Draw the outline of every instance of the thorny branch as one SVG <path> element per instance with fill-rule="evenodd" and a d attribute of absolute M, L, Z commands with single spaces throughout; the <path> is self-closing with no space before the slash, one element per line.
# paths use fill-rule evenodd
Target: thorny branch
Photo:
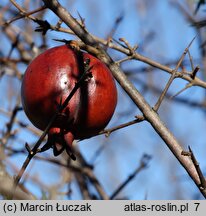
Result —
<path fill-rule="evenodd" d="M 98 44 L 94 37 L 88 33 L 88 31 L 79 24 L 64 7 L 62 7 L 58 1 L 54 0 L 49 1 L 47 0 L 43 0 L 46 6 L 50 9 L 77 35 L 82 41 L 82 43 L 80 42 L 81 47 L 95 55 L 105 63 L 106 63 L 112 72 L 113 75 L 121 86 L 126 91 L 128 95 L 142 112 L 145 118 L 164 141 L 169 148 L 188 173 L 195 183 L 205 198 L 206 196 L 206 188 L 203 189 L 199 187 L 200 183 L 199 177 L 193 163 L 190 158 L 184 157 L 180 154 L 183 150 L 181 145 L 174 136 L 163 123 L 158 115 L 145 100 L 144 98 L 128 79 L 121 69 L 119 67 L 111 58 Z M 165 70 L 171 73 L 174 73 L 171 69 L 158 64 L 156 62 L 150 61 L 144 57 L 140 57 L 137 53 L 133 54 L 134 58 L 154 66 Z M 194 85 L 201 81 L 195 77 L 194 81 L 192 78 L 179 73 L 176 74 L 190 82 L 193 82 Z M 132 52 L 128 49 L 126 49 L 129 56 Z M 125 48 L 122 49 L 125 51 Z"/>
<path fill-rule="evenodd" d="M 140 61 L 171 74 L 173 74 L 173 69 L 167 66 L 146 57 L 134 51 L 136 50 L 138 46 L 133 48 L 130 47 L 129 43 L 126 44 L 127 46 L 121 44 L 117 44 L 113 43 L 112 39 L 108 41 L 97 37 L 96 36 L 91 34 L 87 34 L 88 33 L 85 27 L 82 27 L 76 19 L 74 19 L 69 13 L 68 18 L 64 16 L 65 20 L 69 21 L 71 17 L 71 19 L 79 24 L 77 25 L 79 26 L 75 26 L 75 29 L 71 28 L 71 30 L 57 26 L 54 26 L 50 24 L 46 21 L 42 21 L 49 24 L 45 25 L 45 29 L 44 30 L 44 25 L 40 26 L 42 27 L 42 32 L 46 32 L 49 28 L 52 30 L 63 32 L 71 34 L 78 35 L 75 31 L 78 27 L 78 31 L 81 32 L 81 36 L 84 37 L 84 33 L 85 31 L 85 36 L 87 35 L 87 40 L 89 41 L 88 45 L 99 44 L 103 45 L 106 47 L 111 48 L 123 53 L 128 56 L 126 59 L 134 59 Z M 182 73 L 181 71 L 177 71 L 176 74 L 176 78 L 180 78 L 192 83 L 193 86 L 199 86 L 205 88 L 206 88 L 206 82 L 203 81 L 197 77 L 194 78 L 187 75 L 188 74 L 192 74 L 193 72 L 194 71 Z M 28 19 L 29 18 L 35 22 L 39 22 L 42 20 L 38 20 L 38 19 L 28 15 Z M 55 7 L 58 7 L 58 2 L 56 3 L 53 6 L 54 11 L 60 11 L 58 10 L 65 11 L 60 9 L 55 9 Z M 16 3 L 15 3 L 20 11 L 21 12 L 25 13 L 25 11 Z M 123 38 L 121 38 L 121 41 L 125 43 L 125 41 L 128 42 Z M 70 22 L 70 25 L 74 25 L 74 23 Z M 42 10 L 46 8 L 42 7 Z M 131 54 L 131 50 L 132 52 L 132 57 Z"/>
<path fill-rule="evenodd" d="M 130 56 L 131 52 L 131 49 L 119 43 L 119 44 L 114 43 L 112 39 L 108 40 L 105 40 L 101 38 L 94 36 L 96 35 L 88 34 L 93 38 L 93 42 L 96 44 L 100 44 L 104 46 L 118 51 L 128 56 L 128 57 L 125 58 L 126 60 L 133 59 L 143 62 L 153 67 L 157 68 L 166 72 L 170 74 L 173 74 L 173 69 L 167 66 L 162 64 L 142 55 L 137 52 L 136 53 L 134 48 L 133 53 L 133 54 L 134 55 Z M 193 71 L 183 74 L 181 71 L 177 71 L 176 76 L 178 78 L 184 79 L 185 80 L 193 84 L 193 86 L 199 86 L 203 88 L 206 88 L 206 82 L 205 82 L 197 77 L 195 77 L 195 79 L 187 75 L 193 73 Z M 46 32 L 48 29 L 49 28 L 52 30 L 71 34 L 76 35 L 75 32 L 69 29 L 64 28 L 56 26 L 49 24 L 50 25 L 46 25 L 46 29 L 42 28 L 42 32 Z M 84 27 L 84 31 L 87 32 L 85 29 Z M 123 62 L 122 60 L 119 62 Z M 88 39 L 91 40 L 91 39 L 92 38 Z"/>
<path fill-rule="evenodd" d="M 205 187 L 193 157 L 191 156 L 193 154 L 190 150 L 191 161 L 189 157 L 181 157 L 182 148 L 174 137 L 161 121 L 155 111 L 160 107 L 161 101 L 154 111 L 147 103 L 141 95 L 128 80 L 119 67 L 120 64 L 126 60 L 133 59 L 140 61 L 167 72 L 171 74 L 172 78 L 174 73 L 176 78 L 180 78 L 188 81 L 190 86 L 198 86 L 206 88 L 206 83 L 200 79 L 196 77 L 199 67 L 192 68 L 192 72 L 186 72 L 178 71 L 178 67 L 174 70 L 167 66 L 161 64 L 139 54 L 136 50 L 137 47 L 132 48 L 126 40 L 122 39 L 123 44 L 119 43 L 114 43 L 112 39 L 106 40 L 102 39 L 90 34 L 86 29 L 84 25 L 82 25 L 75 19 L 55 0 L 48 1 L 46 0 L 42 0 L 45 4 L 44 6 L 30 12 L 26 12 L 16 2 L 12 0 L 20 12 L 19 15 L 4 23 L 5 27 L 4 28 L 8 30 L 12 22 L 25 17 L 39 23 L 40 27 L 38 30 L 41 30 L 45 34 L 48 29 L 77 35 L 83 42 L 79 41 L 78 43 L 81 48 L 95 55 L 107 64 L 112 71 L 114 76 L 139 108 L 142 111 L 143 115 L 134 120 L 116 127 L 102 131 L 99 133 L 108 135 L 114 131 L 145 120 L 149 121 L 153 127 L 162 138 L 183 166 L 199 188 L 203 195 L 206 196 Z M 45 9 L 45 8 L 49 8 L 54 11 L 60 19 L 60 22 L 54 26 L 46 21 L 42 22 L 31 15 Z M 31 57 L 25 54 L 25 51 L 17 37 L 13 37 L 13 47 L 11 53 L 15 47 L 21 52 L 23 57 L 22 59 L 12 59 L 9 54 L 7 59 L 0 58 L 0 62 L 11 62 L 15 64 L 22 61 L 28 62 L 31 58 Z M 123 53 L 127 56 L 125 59 L 115 63 L 102 48 L 103 47 L 111 48 Z M 29 151 L 31 158 L 36 154 L 35 151 L 38 151 L 38 147 Z M 71 28 L 69 29 L 60 27 L 62 22 L 64 22 Z M 108 199 L 103 190 L 101 197 Z M 10 38 L 13 35 L 9 32 L 8 34 Z M 46 22 L 49 24 L 47 25 L 42 25 Z M 165 88 L 166 93 L 169 88 Z M 101 186 L 99 190 L 100 191 L 102 190 Z M 170 83 L 166 86 L 169 87 Z M 42 144 L 37 142 L 38 145 Z M 163 98 L 165 97 L 165 92 Z M 13 121 L 11 115 L 11 120 Z M 18 180 L 18 175 L 16 180 Z M 95 178 L 94 182 L 96 182 Z"/>

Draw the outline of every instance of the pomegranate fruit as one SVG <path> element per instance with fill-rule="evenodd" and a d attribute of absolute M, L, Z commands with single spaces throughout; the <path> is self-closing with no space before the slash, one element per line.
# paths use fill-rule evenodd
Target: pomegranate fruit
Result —
<path fill-rule="evenodd" d="M 71 146 L 74 139 L 82 139 L 89 138 L 105 128 L 112 116 L 116 106 L 117 100 L 117 92 L 114 80 L 110 71 L 105 64 L 90 54 L 72 49 L 69 45 L 63 45 L 49 49 L 38 56 L 30 63 L 24 75 L 21 88 L 22 104 L 25 112 L 27 116 L 34 125 L 41 130 L 45 130 L 50 120 L 54 115 L 73 89 L 75 85 L 81 77 L 85 70 L 85 65 L 90 68 L 89 70 L 92 76 L 87 78 L 76 91 L 63 111 L 55 119 L 48 133 L 48 141 L 42 150 L 45 150 L 53 146 L 55 156 L 59 154 L 65 149 L 69 155 L 71 152 Z"/>

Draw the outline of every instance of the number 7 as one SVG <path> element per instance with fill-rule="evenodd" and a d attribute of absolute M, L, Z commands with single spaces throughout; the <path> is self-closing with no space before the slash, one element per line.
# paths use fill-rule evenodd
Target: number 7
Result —
<path fill-rule="evenodd" d="M 194 203 L 196 206 L 195 211 L 197 211 L 200 204 L 201 203 Z"/>

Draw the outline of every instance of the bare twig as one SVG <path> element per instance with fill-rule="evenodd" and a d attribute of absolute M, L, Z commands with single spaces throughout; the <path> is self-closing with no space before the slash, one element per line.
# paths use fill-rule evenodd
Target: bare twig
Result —
<path fill-rule="evenodd" d="M 189 45 L 187 47 L 184 51 L 177 64 L 176 67 L 173 72 L 169 80 L 162 93 L 154 107 L 154 110 L 157 111 L 158 111 L 159 108 L 165 96 L 168 91 L 169 88 L 176 77 L 176 73 L 178 69 L 182 63 L 183 60 L 185 56 L 189 50 L 189 48 L 192 44 L 195 38 L 193 38 Z"/>
<path fill-rule="evenodd" d="M 115 131 L 129 126 L 134 124 L 139 123 L 145 120 L 146 119 L 142 116 L 136 116 L 136 119 L 133 120 L 122 124 L 115 127 L 109 129 L 105 129 L 105 130 L 99 132 L 98 135 L 105 134 L 106 137 L 108 137 L 111 133 Z"/>
<path fill-rule="evenodd" d="M 7 128 L 5 132 L 0 140 L 2 145 L 5 146 L 8 141 L 8 140 L 11 136 L 12 135 L 11 131 L 14 124 L 17 113 L 21 110 L 23 109 L 19 106 L 20 102 L 20 99 L 17 99 L 17 102 L 14 108 L 11 113 L 10 119 L 8 123 L 6 125 Z"/>
<path fill-rule="evenodd" d="M 20 12 L 23 16 L 26 16 L 27 15 L 26 11 L 15 1 L 14 0 L 10 0 L 10 1 Z M 28 17 L 33 20 L 34 20 L 36 19 L 29 14 L 27 17 Z"/>
<path fill-rule="evenodd" d="M 196 66 L 192 72 L 191 77 L 193 80 L 196 76 L 196 75 L 200 68 L 199 66 Z"/>
<path fill-rule="evenodd" d="M 89 180 L 95 188 L 99 195 L 100 199 L 106 200 L 110 199 L 109 198 L 104 190 L 102 186 L 94 174 L 93 169 L 94 167 L 87 163 L 83 156 L 81 155 L 83 154 L 79 154 L 80 153 L 76 151 L 74 152 L 78 154 L 78 159 L 78 160 L 83 168 L 84 169 L 85 167 L 86 173 L 84 174 L 83 172 L 81 173 L 85 175 L 88 176 Z"/>
<path fill-rule="evenodd" d="M 116 19 L 111 30 L 110 31 L 107 37 L 108 42 L 114 35 L 118 27 L 123 20 L 124 18 L 124 14 L 122 11 L 120 14 Z"/>
<path fill-rule="evenodd" d="M 14 123 L 18 124 L 20 127 L 25 128 L 31 132 L 35 135 L 39 136 L 41 135 L 39 131 L 39 130 L 29 125 L 28 125 L 16 118 L 13 119 Z M 0 113 L 1 113 L 6 116 L 11 118 L 11 117 L 13 114 L 13 112 L 9 112 L 1 108 L 0 109 Z"/>
<path fill-rule="evenodd" d="M 192 84 L 190 83 L 188 83 L 184 88 L 179 91 L 174 95 L 169 98 L 172 99 L 176 97 L 186 90 L 192 87 Z"/>
<path fill-rule="evenodd" d="M 151 158 L 151 156 L 146 154 L 144 154 L 141 159 L 140 162 L 140 164 L 134 172 L 119 186 L 113 193 L 110 197 L 111 200 L 115 198 L 125 187 L 125 186 L 135 178 L 137 174 L 148 166 L 149 161 Z"/>
<path fill-rule="evenodd" d="M 82 196 L 83 199 L 86 200 L 91 200 L 92 198 L 91 193 L 90 195 L 89 189 L 87 184 L 87 180 L 85 174 L 84 176 L 81 172 L 78 172 L 74 173 L 74 174 L 76 178 L 76 180 L 80 189 Z"/>
<path fill-rule="evenodd" d="M 202 187 L 203 191 L 206 187 L 206 181 L 204 176 L 200 168 L 198 161 L 197 161 L 195 156 L 190 146 L 187 148 L 189 148 L 189 152 L 187 152 L 183 151 L 182 154 L 182 155 L 186 156 L 190 156 L 195 167 L 199 176 L 200 180 L 201 184 L 200 182 L 200 187 Z"/>
<path fill-rule="evenodd" d="M 33 14 L 40 12 L 45 9 L 47 8 L 44 6 L 41 7 L 36 9 L 26 13 L 26 12 L 23 13 L 21 12 L 20 11 L 20 15 L 18 15 L 10 20 L 6 21 L 3 25 L 6 25 L 4 26 L 11 24 L 13 22 L 23 18 L 28 17 Z"/>

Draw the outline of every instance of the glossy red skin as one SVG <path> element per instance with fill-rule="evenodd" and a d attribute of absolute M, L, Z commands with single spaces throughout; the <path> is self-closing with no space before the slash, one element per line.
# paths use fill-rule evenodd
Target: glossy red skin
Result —
<path fill-rule="evenodd" d="M 39 129 L 44 130 L 49 121 L 56 111 L 59 104 L 64 101 L 71 91 L 83 72 L 83 61 L 89 58 L 90 62 L 89 65 L 91 68 L 92 77 L 78 89 L 63 112 L 63 114 L 58 117 L 50 131 L 50 135 L 56 134 L 60 134 L 60 130 L 63 131 L 64 138 L 66 141 L 67 145 L 71 145 L 73 139 L 82 139 L 90 137 L 102 130 L 107 125 L 111 118 L 115 109 L 117 101 L 117 93 L 115 83 L 110 71 L 101 61 L 89 54 L 75 51 L 66 45 L 65 45 L 49 49 L 37 57 L 31 62 L 26 71 L 23 79 L 21 92 L 22 94 L 22 103 L 26 114 L 32 123 Z M 62 145 L 59 140 L 58 144 Z"/>

